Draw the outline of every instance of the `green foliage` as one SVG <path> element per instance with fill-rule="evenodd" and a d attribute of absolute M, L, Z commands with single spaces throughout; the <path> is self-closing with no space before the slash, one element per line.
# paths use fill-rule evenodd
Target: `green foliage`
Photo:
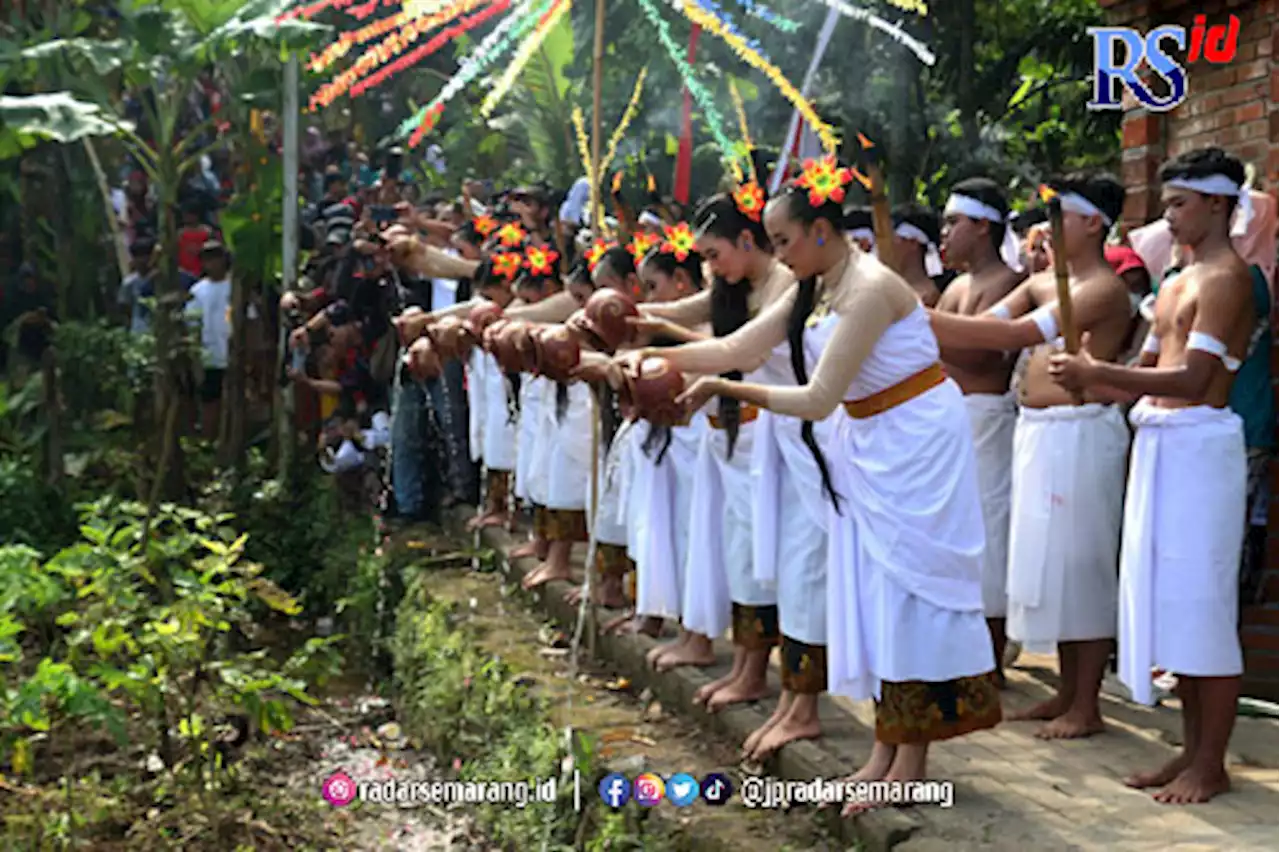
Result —
<path fill-rule="evenodd" d="M 250 643 L 258 618 L 252 603 L 288 615 L 297 614 L 297 602 L 261 574 L 261 567 L 242 558 L 246 539 L 226 525 L 231 518 L 165 505 L 150 519 L 141 505 L 102 501 L 83 510 L 80 540 L 42 563 L 35 551 L 19 546 L 0 548 L 4 580 L 0 588 L 0 653 L 13 657 L 12 639 L 30 623 L 43 626 L 26 650 L 41 658 L 28 676 L 10 669 L 0 710 L 0 742 L 19 764 L 54 728 L 106 728 L 118 742 L 142 740 L 172 768 L 215 784 L 223 768 L 215 737 L 216 722 L 234 711 L 244 714 L 253 730 L 289 730 L 293 702 L 314 703 L 307 692 L 307 678 L 321 679 L 334 671 L 333 639 L 313 639 L 280 664 Z"/>
<path fill-rule="evenodd" d="M 106 413 L 115 412 L 126 417 L 133 412 L 135 397 L 150 388 L 155 364 L 155 342 L 151 335 L 132 334 L 129 330 L 102 320 L 94 322 L 61 322 L 56 329 L 54 343 L 58 356 L 61 389 L 65 409 L 73 422 L 103 424 Z"/>

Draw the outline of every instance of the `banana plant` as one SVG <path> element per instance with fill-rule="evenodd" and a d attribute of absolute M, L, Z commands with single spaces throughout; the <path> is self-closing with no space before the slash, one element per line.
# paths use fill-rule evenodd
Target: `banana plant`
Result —
<path fill-rule="evenodd" d="M 203 70 L 224 60 L 239 59 L 247 52 L 268 48 L 281 57 L 313 46 L 330 28 L 298 20 L 277 21 L 277 16 L 291 4 L 286 0 L 170 0 L 160 3 L 123 3 L 110 38 L 53 38 L 19 50 L 0 50 L 0 80 L 36 68 L 52 66 L 63 72 L 60 79 L 71 81 L 67 91 L 0 98 L 0 151 L 25 147 L 37 139 L 65 143 L 91 136 L 116 136 L 158 191 L 158 208 L 163 259 L 156 285 L 155 335 L 160 358 L 155 417 L 163 435 L 154 494 L 176 496 L 185 489 L 181 447 L 173 436 L 180 389 L 189 365 L 181 313 L 187 298 L 178 279 L 176 210 L 180 186 L 208 151 L 220 144 L 212 116 L 189 128 L 184 125 L 188 95 Z M 141 122 L 134 123 L 125 115 L 121 90 L 140 94 Z"/>

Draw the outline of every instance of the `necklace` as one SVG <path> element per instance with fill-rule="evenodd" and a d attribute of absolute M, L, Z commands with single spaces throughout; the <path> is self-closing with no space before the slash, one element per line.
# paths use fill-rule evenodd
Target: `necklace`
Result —
<path fill-rule="evenodd" d="M 813 328 L 831 313 L 830 306 L 834 296 L 834 288 L 842 278 L 846 267 L 853 254 L 848 252 L 843 259 L 828 273 L 819 278 L 820 291 L 813 310 L 806 321 L 806 328 Z"/>

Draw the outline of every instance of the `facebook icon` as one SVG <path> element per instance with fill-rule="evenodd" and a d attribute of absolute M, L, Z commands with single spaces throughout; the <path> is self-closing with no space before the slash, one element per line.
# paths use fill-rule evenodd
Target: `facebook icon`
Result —
<path fill-rule="evenodd" d="M 619 773 L 611 773 L 602 779 L 598 787 L 599 795 L 604 803 L 613 808 L 620 808 L 630 799 L 631 785 L 627 778 Z"/>

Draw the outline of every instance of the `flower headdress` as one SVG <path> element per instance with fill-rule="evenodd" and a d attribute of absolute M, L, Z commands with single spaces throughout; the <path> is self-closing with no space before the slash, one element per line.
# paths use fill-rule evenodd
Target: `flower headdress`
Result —
<path fill-rule="evenodd" d="M 514 222 L 510 222 L 498 229 L 498 235 L 500 243 L 503 247 L 510 248 L 515 248 L 520 246 L 525 240 L 527 235 L 524 229 L 518 224 Z"/>
<path fill-rule="evenodd" d="M 554 271 L 554 265 L 559 256 L 556 251 L 538 246 L 529 246 L 524 257 L 524 268 L 534 275 L 539 276 L 551 276 Z"/>
<path fill-rule="evenodd" d="M 476 233 L 480 235 L 482 239 L 487 239 L 499 226 L 497 220 L 488 215 L 481 215 L 474 218 L 472 222 L 472 226 Z"/>
<path fill-rule="evenodd" d="M 492 255 L 491 262 L 494 273 L 503 277 L 510 283 L 519 272 L 524 262 L 524 257 L 518 253 L 511 252 Z"/>
<path fill-rule="evenodd" d="M 765 195 L 763 189 L 753 180 L 742 185 L 733 193 L 732 197 L 739 212 L 753 222 L 760 222 L 765 203 Z"/>
<path fill-rule="evenodd" d="M 673 255 L 678 262 L 684 262 L 695 248 L 696 238 L 687 223 L 682 222 L 674 226 L 669 226 L 664 229 L 666 238 L 661 247 L 663 253 Z"/>
<path fill-rule="evenodd" d="M 602 240 L 597 240 L 586 255 L 587 267 L 589 272 L 594 272 L 595 268 L 606 252 L 618 245 L 615 243 Z"/>
<path fill-rule="evenodd" d="M 658 242 L 658 237 L 654 235 L 644 232 L 636 232 L 628 248 L 628 250 L 632 255 L 637 265 L 641 262 L 650 249 L 654 247 Z"/>
<path fill-rule="evenodd" d="M 837 204 L 843 203 L 845 196 L 845 187 L 854 180 L 854 172 L 849 168 L 839 166 L 834 156 L 828 155 L 818 160 L 806 160 L 803 171 L 796 183 L 797 187 L 809 190 L 808 200 L 811 206 L 820 207 L 829 200 Z"/>

